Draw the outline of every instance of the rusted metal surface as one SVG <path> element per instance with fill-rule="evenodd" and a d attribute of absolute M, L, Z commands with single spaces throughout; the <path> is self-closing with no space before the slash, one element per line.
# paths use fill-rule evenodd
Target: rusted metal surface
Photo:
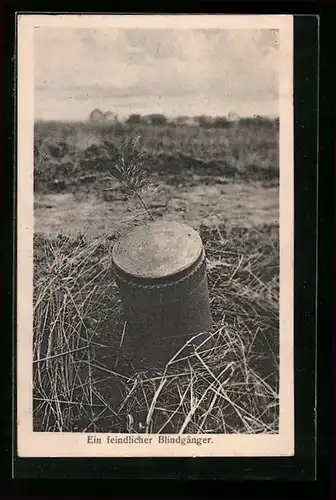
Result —
<path fill-rule="evenodd" d="M 137 228 L 115 244 L 112 255 L 117 283 L 120 291 L 127 326 L 122 349 L 125 354 L 130 356 L 135 365 L 146 366 L 154 366 L 159 363 L 167 363 L 171 358 L 190 338 L 199 333 L 210 331 L 212 326 L 206 272 L 206 262 L 205 253 L 201 239 L 197 232 L 185 225 L 173 222 L 156 222 Z"/>

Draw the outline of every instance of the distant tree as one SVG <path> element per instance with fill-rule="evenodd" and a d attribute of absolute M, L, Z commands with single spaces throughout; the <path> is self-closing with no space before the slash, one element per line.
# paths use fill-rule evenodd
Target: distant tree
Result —
<path fill-rule="evenodd" d="M 176 118 L 175 123 L 177 125 L 187 126 L 194 125 L 199 125 L 199 121 L 198 117 L 192 117 L 181 115 Z"/>
<path fill-rule="evenodd" d="M 276 120 L 266 117 L 258 115 L 253 115 L 253 117 L 245 117 L 240 119 L 240 124 L 245 126 L 258 128 L 262 127 L 263 128 L 271 128 L 277 127 L 277 125 Z"/>
<path fill-rule="evenodd" d="M 126 123 L 131 124 L 138 124 L 142 122 L 142 119 L 140 114 L 131 114 L 126 121 Z"/>
<path fill-rule="evenodd" d="M 209 116 L 203 115 L 202 115 L 197 118 L 198 123 L 201 128 L 211 128 L 213 127 L 215 123 L 215 119 Z"/>
<path fill-rule="evenodd" d="M 91 112 L 90 117 L 90 121 L 97 122 L 101 122 L 105 120 L 105 117 L 103 112 L 99 109 L 95 109 Z"/>
<path fill-rule="evenodd" d="M 226 128 L 230 126 L 230 121 L 226 118 L 228 117 L 222 116 L 218 116 L 220 117 L 216 117 L 214 121 L 214 126 L 218 128 Z"/>
<path fill-rule="evenodd" d="M 198 117 L 198 123 L 200 127 L 204 128 L 208 128 L 208 121 L 207 116 L 203 115 L 202 115 Z"/>
<path fill-rule="evenodd" d="M 116 123 L 118 120 L 118 115 L 110 111 L 107 111 L 104 116 L 105 120 L 105 121 L 114 122 Z"/>
<path fill-rule="evenodd" d="M 256 118 L 250 117 L 244 117 L 240 119 L 240 124 L 246 126 L 252 126 L 256 124 L 257 123 L 255 119 Z"/>
<path fill-rule="evenodd" d="M 164 114 L 153 114 L 149 115 L 151 122 L 152 125 L 166 125 L 168 120 L 167 119 Z"/>

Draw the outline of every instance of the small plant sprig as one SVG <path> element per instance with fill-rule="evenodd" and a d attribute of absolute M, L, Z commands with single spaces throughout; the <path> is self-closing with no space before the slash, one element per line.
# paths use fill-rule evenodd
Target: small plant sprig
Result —
<path fill-rule="evenodd" d="M 103 146 L 105 157 L 109 159 L 107 166 L 109 176 L 120 182 L 122 190 L 127 197 L 135 196 L 151 220 L 154 220 L 149 208 L 143 198 L 141 193 L 148 180 L 148 172 L 147 167 L 149 163 L 148 155 L 139 149 L 140 134 L 132 138 L 125 138 L 119 148 L 109 141 L 105 141 Z"/>

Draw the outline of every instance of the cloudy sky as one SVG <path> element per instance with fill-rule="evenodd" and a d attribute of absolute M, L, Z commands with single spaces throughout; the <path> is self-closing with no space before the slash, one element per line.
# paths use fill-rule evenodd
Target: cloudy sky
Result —
<path fill-rule="evenodd" d="M 71 120 L 86 119 L 94 107 L 115 112 L 121 117 L 134 113 L 162 112 L 168 116 L 205 114 L 210 115 L 227 115 L 230 111 L 242 116 L 257 115 L 278 115 L 278 34 L 275 30 L 175 29 L 98 29 L 50 27 L 35 28 L 35 58 L 34 62 L 35 78 L 35 118 L 40 119 L 62 119 Z"/>

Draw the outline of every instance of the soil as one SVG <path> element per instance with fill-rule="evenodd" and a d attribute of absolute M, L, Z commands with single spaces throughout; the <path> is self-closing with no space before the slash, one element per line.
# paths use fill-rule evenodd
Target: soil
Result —
<path fill-rule="evenodd" d="M 143 197 L 151 212 L 154 217 L 187 223 L 192 227 L 197 228 L 201 225 L 214 226 L 225 224 L 232 226 L 253 227 L 257 225 L 279 223 L 279 189 L 277 185 L 267 186 L 260 182 L 234 182 L 221 180 L 221 182 L 209 184 L 197 182 L 180 184 L 175 186 L 164 183 L 153 185 L 144 193 Z M 143 216 L 143 211 L 136 200 L 129 200 L 118 190 L 114 189 L 107 193 L 95 194 L 91 192 L 80 192 L 52 194 L 36 194 L 34 201 L 35 232 L 50 236 L 61 234 L 73 235 L 80 234 L 86 234 L 89 238 L 113 231 L 118 227 L 136 222 Z"/>

